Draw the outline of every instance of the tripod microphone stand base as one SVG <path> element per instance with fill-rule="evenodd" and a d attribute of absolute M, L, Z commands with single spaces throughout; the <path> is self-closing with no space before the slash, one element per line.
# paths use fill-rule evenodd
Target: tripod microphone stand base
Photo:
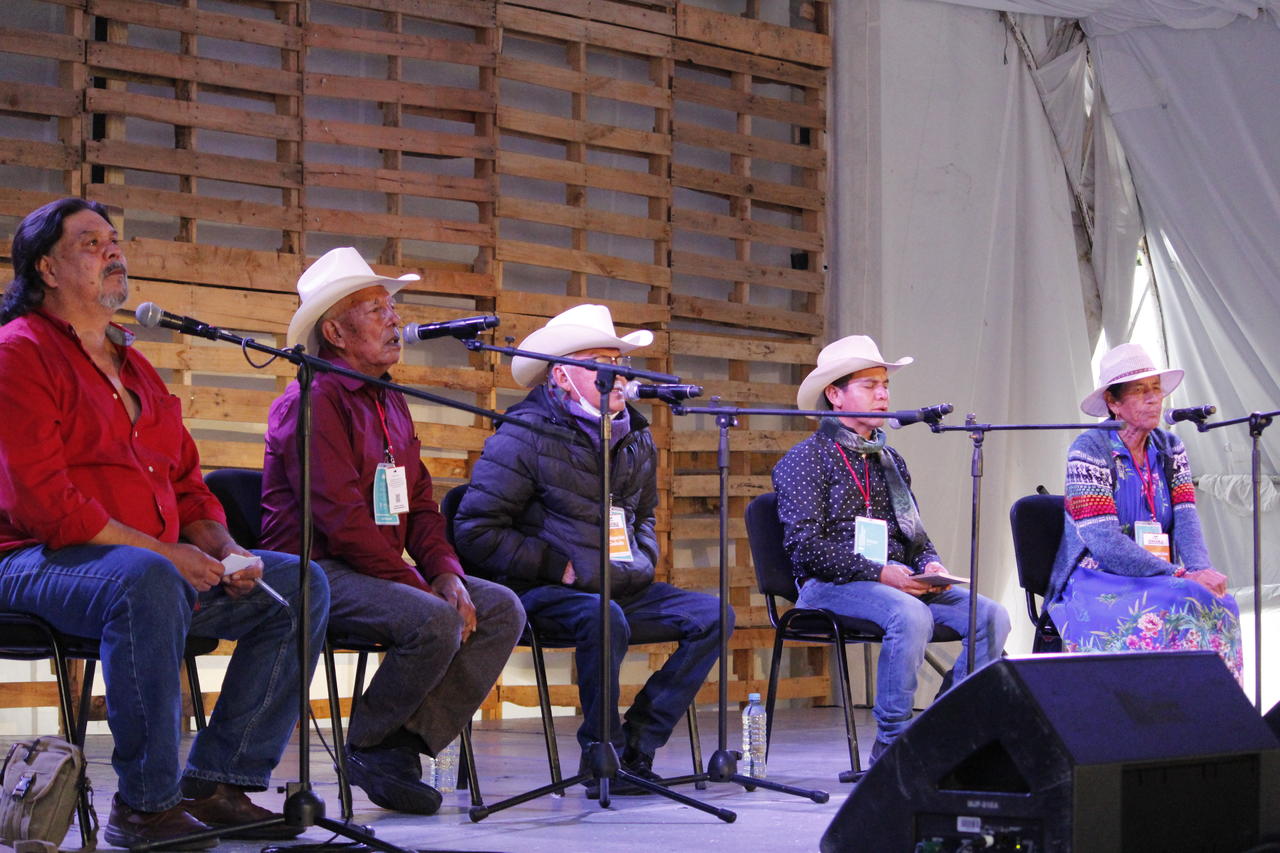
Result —
<path fill-rule="evenodd" d="M 828 802 L 830 798 L 829 793 L 821 790 L 803 789 L 764 779 L 741 774 L 737 772 L 737 753 L 719 748 L 713 754 L 707 765 L 707 772 L 693 779 L 705 779 L 706 781 L 738 784 L 748 791 L 759 788 L 809 799 L 814 802 L 820 804 Z"/>
<path fill-rule="evenodd" d="M 712 815 L 727 823 L 736 821 L 736 813 L 726 809 L 721 809 L 667 788 L 663 785 L 632 773 L 622 768 L 612 743 L 597 743 L 587 746 L 587 761 L 590 771 L 523 793 L 491 805 L 471 807 L 468 813 L 472 822 L 478 822 L 493 813 L 548 794 L 558 794 L 573 786 L 597 779 L 599 786 L 599 802 L 602 809 L 610 806 L 609 783 L 614 780 L 625 781 L 652 794 L 657 794 Z"/>

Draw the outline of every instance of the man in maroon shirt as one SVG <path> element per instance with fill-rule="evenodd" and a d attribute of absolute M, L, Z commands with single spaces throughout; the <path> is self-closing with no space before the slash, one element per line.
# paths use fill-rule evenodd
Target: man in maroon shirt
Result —
<path fill-rule="evenodd" d="M 13 238 L 14 281 L 8 286 L 0 314 L 0 564 L 0 607 L 39 615 L 64 633 L 100 639 L 108 722 L 116 744 L 112 760 L 120 782 L 104 837 L 117 847 L 156 843 L 215 827 L 224 838 L 292 838 L 301 828 L 284 825 L 249 831 L 237 826 L 273 817 L 244 794 L 264 790 L 297 721 L 299 668 L 293 615 L 253 585 L 263 577 L 298 609 L 296 558 L 264 551 L 248 552 L 233 543 L 218 501 L 203 484 L 196 445 L 182 423 L 181 406 L 146 359 L 130 347 L 132 334 L 109 321 L 128 296 L 126 263 L 106 209 L 98 203 L 71 198 L 51 203 L 24 217 Z M 178 760 L 181 721 L 180 666 L 187 634 L 238 640 L 209 726 L 197 735 L 181 776 Z M 313 570 L 310 593 L 313 650 L 322 642 L 328 598 L 324 574 Z M 232 577 L 224 574 L 223 560 L 236 555 L 255 559 Z M 170 850 L 214 847 L 213 840 Z"/>
<path fill-rule="evenodd" d="M 445 535 L 445 522 L 432 495 L 431 478 L 420 458 L 420 445 L 405 397 L 352 378 L 321 372 L 313 383 L 312 510 L 315 531 L 313 555 L 329 575 L 332 600 L 329 624 L 335 633 L 365 637 L 391 647 L 352 716 L 348 741 L 348 767 L 352 782 L 365 790 L 374 804 L 397 811 L 431 815 L 439 808 L 441 795 L 421 780 L 420 752 L 435 756 L 459 734 L 493 686 L 524 626 L 524 613 L 516 595 L 502 586 L 466 576 Z M 319 258 L 298 280 L 301 303 L 289 327 L 288 344 L 304 343 L 311 353 L 371 377 L 383 377 L 400 358 L 401 342 L 393 294 L 417 275 L 394 279 L 375 275 L 354 248 L 338 248 Z M 299 401 L 299 387 L 294 382 L 270 408 L 263 486 L 263 545 L 285 551 L 296 550 L 300 541 L 298 456 L 295 448 Z"/>

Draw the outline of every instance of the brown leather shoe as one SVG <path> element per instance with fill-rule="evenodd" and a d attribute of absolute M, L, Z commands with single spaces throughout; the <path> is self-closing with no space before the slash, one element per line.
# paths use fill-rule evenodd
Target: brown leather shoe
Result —
<path fill-rule="evenodd" d="M 286 840 L 296 838 L 305 828 L 282 823 L 249 829 L 236 829 L 240 826 L 270 820 L 280 820 L 282 816 L 254 804 L 241 788 L 223 783 L 218 783 L 214 793 L 207 797 L 182 800 L 183 808 L 194 817 L 220 831 L 221 838 L 228 839 Z"/>
<path fill-rule="evenodd" d="M 133 809 L 121 800 L 118 794 L 113 798 L 110 818 L 104 833 L 105 840 L 115 847 L 127 848 L 145 843 L 157 844 L 159 849 L 172 850 L 206 850 L 215 847 L 220 840 L 216 837 L 203 840 L 164 844 L 167 840 L 180 838 L 200 832 L 208 831 L 211 827 L 191 816 L 181 803 L 162 812 L 145 812 Z"/>

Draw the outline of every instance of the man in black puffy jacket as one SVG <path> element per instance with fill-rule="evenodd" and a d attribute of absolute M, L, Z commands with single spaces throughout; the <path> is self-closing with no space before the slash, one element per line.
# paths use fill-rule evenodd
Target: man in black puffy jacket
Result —
<path fill-rule="evenodd" d="M 609 737 L 630 772 L 653 780 L 653 754 L 665 743 L 715 662 L 718 645 L 719 604 L 713 596 L 682 590 L 653 579 L 659 556 L 655 531 L 657 454 L 647 421 L 623 400 L 621 376 L 603 407 L 592 370 L 519 357 L 512 360 L 513 377 L 532 391 L 506 414 L 554 429 L 555 437 L 507 423 L 488 439 L 454 521 L 455 546 L 471 572 L 508 585 L 519 594 L 530 622 L 540 633 L 573 640 L 584 721 L 577 734 L 582 749 L 605 738 L 599 729 L 600 524 L 603 516 L 610 524 L 612 708 L 619 701 L 618 674 L 632 631 L 641 623 L 679 629 L 679 648 L 647 682 L 621 722 L 615 710 Z M 582 304 L 555 317 L 520 344 L 522 350 L 618 364 L 626 354 L 653 341 L 652 333 L 643 329 L 618 338 L 607 306 Z M 611 509 L 599 506 L 599 409 L 605 408 L 611 420 Z M 644 793 L 621 780 L 609 786 L 612 794 Z M 599 795 L 596 781 L 587 782 L 588 796 Z"/>

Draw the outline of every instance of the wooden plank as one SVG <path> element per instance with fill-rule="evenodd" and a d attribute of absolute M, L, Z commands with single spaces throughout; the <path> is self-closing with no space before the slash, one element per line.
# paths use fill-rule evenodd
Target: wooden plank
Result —
<path fill-rule="evenodd" d="M 86 112 L 125 115 L 178 126 L 214 130 L 285 141 L 298 141 L 301 137 L 300 123 L 296 117 L 133 93 L 117 90 L 92 88 L 85 91 L 85 108 Z"/>
<path fill-rule="evenodd" d="M 499 239 L 496 248 L 496 256 L 498 260 L 574 271 L 611 278 L 638 282 L 658 287 L 671 287 L 671 272 L 669 268 L 598 253 L 547 246 L 528 242 Z"/>
<path fill-rule="evenodd" d="M 41 169 L 68 170 L 76 167 L 79 162 L 79 154 L 75 148 L 57 143 L 15 139 L 0 139 L 0 164 L 22 166 Z"/>
<path fill-rule="evenodd" d="M 213 422 L 225 422 L 229 421 L 266 424 L 270 404 L 280 395 L 276 392 L 241 389 L 169 384 L 169 390 L 182 401 L 183 412 L 186 419 L 200 419 Z"/>
<path fill-rule="evenodd" d="M 504 330 L 509 319 L 514 324 L 524 320 L 530 331 L 545 324 L 546 319 L 583 302 L 582 297 L 562 296 L 513 291 L 502 291 L 497 296 L 496 311 L 503 316 Z M 653 304 L 597 299 L 592 298 L 593 303 L 607 305 L 620 335 L 638 328 L 668 322 L 670 314 L 666 306 Z M 651 355 L 651 347 L 636 352 L 637 357 Z M 504 315 L 525 315 L 525 317 L 508 317 Z"/>
<path fill-rule="evenodd" d="M 135 306 L 147 301 L 153 301 L 172 313 L 198 317 L 209 324 L 239 331 L 283 334 L 297 306 L 297 295 L 225 288 L 214 288 L 130 278 L 130 301 L 123 310 L 132 316 Z"/>
<path fill-rule="evenodd" d="M 85 141 L 85 163 L 169 174 L 174 174 L 261 186 L 295 189 L 302 188 L 301 168 L 296 164 L 204 153 L 188 149 L 159 148 L 155 146 L 112 140 Z"/>
<path fill-rule="evenodd" d="M 506 55 L 498 57 L 498 74 L 501 79 L 523 82 L 558 90 L 660 109 L 670 109 L 672 104 L 670 89 L 645 83 L 618 79 L 511 57 Z"/>
<path fill-rule="evenodd" d="M 53 32 L 39 31 L 0 27 L 0 52 L 72 62 L 79 62 L 84 60 L 84 40 L 71 36 Z"/>
<path fill-rule="evenodd" d="M 739 114 L 768 119 L 783 123 L 815 129 L 825 129 L 826 119 L 825 104 L 820 101 L 814 104 L 792 102 L 750 93 L 738 92 L 728 87 L 704 83 L 676 76 L 672 83 L 673 98 L 678 103 L 688 103 L 711 107 Z"/>
<path fill-rule="evenodd" d="M 719 475 L 695 475 L 678 475 L 673 478 L 672 493 L 674 497 L 719 497 Z M 771 479 L 769 475 L 731 475 L 728 479 L 728 493 L 730 497 L 751 497 L 772 491 Z"/>
<path fill-rule="evenodd" d="M 806 65 L 827 68 L 832 65 L 831 42 L 830 37 L 724 13 L 683 2 L 676 9 L 677 34 L 679 38 L 712 44 L 751 54 L 777 58 Z"/>
<path fill-rule="evenodd" d="M 403 267 L 406 271 L 415 271 L 423 278 L 420 282 L 409 284 L 401 292 L 450 295 L 491 298 L 497 294 L 497 284 L 492 274 L 419 266 L 417 261 L 406 258 Z M 379 268 L 375 265 L 375 271 Z"/>
<path fill-rule="evenodd" d="M 45 204 L 65 197 L 65 193 L 54 193 L 29 190 L 19 190 L 0 187 L 0 214 L 18 217 L 22 217 Z"/>
<path fill-rule="evenodd" d="M 653 175 L 643 172 L 599 166 L 594 166 L 551 158 L 505 151 L 499 151 L 497 157 L 498 173 L 547 181 L 630 193 L 657 199 L 670 199 L 671 185 L 665 176 Z"/>
<path fill-rule="evenodd" d="M 330 119 L 307 119 L 304 123 L 304 140 L 308 143 L 320 143 L 450 157 L 488 159 L 494 157 L 494 147 L 492 141 L 486 138 L 434 131 L 376 125 L 367 125 Z"/>
<path fill-rule="evenodd" d="M 689 355 L 776 363 L 781 362 L 809 366 L 815 364 L 820 347 L 814 343 L 762 338 L 754 334 L 749 337 L 731 336 L 706 332 L 674 331 L 670 332 L 670 348 L 672 355 Z"/>
<path fill-rule="evenodd" d="M 731 449 L 736 452 L 784 453 L 811 435 L 812 430 L 750 430 L 735 430 L 732 434 Z M 673 453 L 688 452 L 711 452 L 716 450 L 718 445 L 718 435 L 715 431 L 687 429 L 672 432 L 670 448 Z M 791 422 L 797 424 L 803 423 L 798 418 Z M 794 405 L 794 393 L 790 402 Z"/>
<path fill-rule="evenodd" d="M 413 217 L 402 214 L 392 214 L 307 207 L 304 212 L 303 221 L 308 231 L 375 237 L 415 239 L 442 243 L 484 246 L 492 245 L 494 241 L 492 225 Z"/>
<path fill-rule="evenodd" d="M 647 33 L 659 33 L 670 36 L 675 34 L 675 16 L 669 11 L 661 11 L 601 0 L 504 0 L 507 5 L 527 7 L 579 18 L 606 22 L 643 31 Z"/>
<path fill-rule="evenodd" d="M 472 0 L 341 0 L 342 5 L 382 12 L 397 13 L 429 20 L 475 27 L 492 28 L 496 23 L 492 2 L 476 2 Z"/>
<path fill-rule="evenodd" d="M 493 113 L 496 108 L 496 100 L 492 92 L 457 87 L 425 85 L 421 83 L 339 75 L 330 73 L 315 72 L 304 75 L 304 94 L 319 97 L 339 98 L 474 112 Z"/>
<path fill-rule="evenodd" d="M 202 468 L 246 468 L 254 470 L 261 470 L 263 466 L 265 448 L 261 439 L 241 442 L 229 441 L 215 441 L 197 438 L 196 443 Z"/>
<path fill-rule="evenodd" d="M 671 40 L 669 36 L 653 33 L 646 33 L 620 26 L 518 7 L 510 3 L 500 2 L 498 6 L 498 23 L 506 35 L 523 34 L 541 36 L 563 42 L 581 42 L 630 54 L 664 58 L 671 55 Z"/>
<path fill-rule="evenodd" d="M 201 11 L 195 8 L 165 6 L 155 2 L 141 2 L 137 0 L 88 0 L 86 11 L 90 14 L 121 23 L 138 24 L 153 28 L 289 50 L 299 50 L 302 40 L 296 27 L 287 26 L 270 19 L 242 17 Z"/>
<path fill-rule="evenodd" d="M 808 88 L 824 88 L 827 84 L 827 68 L 815 68 L 707 44 L 703 44 L 678 38 L 672 41 L 673 58 L 678 62 L 710 69 L 745 74 L 761 81 L 782 83 Z"/>
<path fill-rule="evenodd" d="M 262 203 L 200 197 L 188 193 L 109 184 L 87 184 L 85 197 L 127 210 L 143 210 L 200 220 L 208 220 L 268 229 L 302 231 L 302 211 Z"/>
<path fill-rule="evenodd" d="M 672 252 L 671 257 L 671 270 L 674 275 L 691 275 L 729 281 L 735 281 L 781 288 L 810 293 L 822 293 L 825 285 L 825 275 L 821 273 L 802 271 L 686 252 Z"/>
<path fill-rule="evenodd" d="M 223 89 L 239 89 L 248 92 L 278 95 L 298 95 L 301 84 L 298 74 L 272 67 L 165 53 L 161 51 L 100 42 L 87 43 L 87 64 L 96 71 L 130 72 L 144 78 L 174 81 L 187 81 L 211 85 Z"/>
<path fill-rule="evenodd" d="M 673 185 L 727 197 L 740 197 L 758 201 L 770 202 L 804 210 L 821 210 L 825 208 L 825 193 L 817 190 L 724 173 L 685 165 L 673 164 L 671 171 Z"/>
<path fill-rule="evenodd" d="M 372 54 L 379 56 L 407 57 L 426 62 L 441 62 L 491 68 L 497 64 L 497 55 L 493 49 L 482 44 L 448 40 L 412 34 L 384 32 L 343 26 L 334 26 L 308 22 L 303 28 L 307 48 L 329 49 Z M 485 4 L 474 4 L 478 7 Z"/>
<path fill-rule="evenodd" d="M 296 282 L 307 260 L 297 255 L 145 238 L 135 238 L 124 243 L 123 248 L 128 263 L 131 280 L 146 278 L 228 286 L 286 293 L 296 299 Z"/>
<path fill-rule="evenodd" d="M 703 380 L 699 383 L 704 387 L 703 397 L 719 396 L 725 405 L 746 405 L 792 406 L 795 402 L 795 386 L 790 383 L 772 383 L 749 381 Z"/>
<path fill-rule="evenodd" d="M 824 318 L 819 315 L 776 309 L 762 308 L 673 293 L 671 299 L 672 316 L 721 324 L 796 333 L 814 336 L 820 335 L 824 327 Z"/>
<path fill-rule="evenodd" d="M 788 143 L 732 132 L 715 129 L 687 121 L 675 120 L 671 131 L 674 142 L 712 149 L 721 152 L 813 169 L 825 169 L 827 164 L 826 153 L 823 149 Z"/>
<path fill-rule="evenodd" d="M 65 90 L 51 86 L 0 81 L 0 111 L 28 114 L 50 117 L 70 117 L 80 110 L 81 97 L 79 92 Z"/>
<path fill-rule="evenodd" d="M 701 233 L 736 240 L 742 240 L 811 251 L 821 251 L 824 243 L 822 234 L 745 219 L 689 209 L 673 208 L 671 212 L 671 224 L 674 229 Z"/>
<path fill-rule="evenodd" d="M 370 168 L 347 165 L 323 163 L 316 164 L 308 163 L 304 166 L 307 185 L 435 198 L 480 202 L 492 202 L 495 192 L 492 180 L 450 175 L 440 175 L 404 169 Z"/>
<path fill-rule="evenodd" d="M 618 150 L 649 155 L 669 156 L 671 152 L 671 138 L 667 135 L 598 123 L 570 119 L 501 105 L 497 111 L 498 127 L 504 131 L 560 141 L 576 142 L 595 148 Z"/>
<path fill-rule="evenodd" d="M 667 241 L 671 239 L 671 227 L 668 223 L 640 217 L 585 208 L 529 200 L 503 194 L 497 198 L 496 213 L 500 219 L 515 219 L 597 232 L 654 240 Z"/>

